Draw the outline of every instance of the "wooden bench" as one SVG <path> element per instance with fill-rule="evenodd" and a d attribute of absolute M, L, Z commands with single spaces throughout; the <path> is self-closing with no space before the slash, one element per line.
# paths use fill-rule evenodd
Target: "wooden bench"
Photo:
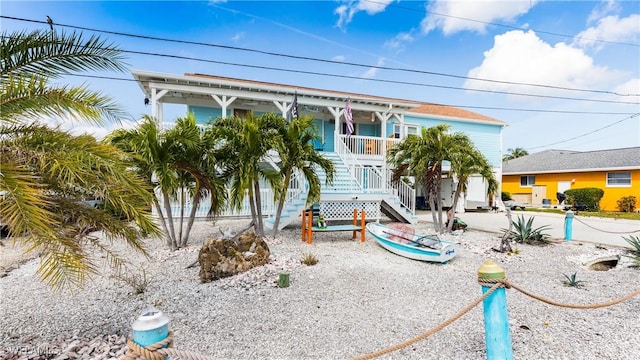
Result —
<path fill-rule="evenodd" d="M 307 242 L 308 244 L 312 244 L 313 232 L 329 232 L 352 231 L 352 239 L 356 239 L 356 233 L 360 232 L 361 242 L 365 242 L 365 228 L 366 224 L 365 211 L 363 210 L 360 211 L 360 218 L 359 220 L 360 224 L 358 224 L 358 210 L 354 208 L 353 217 L 353 224 L 336 225 L 321 227 L 314 226 L 314 215 L 313 210 L 303 210 L 302 215 L 302 242 Z"/>

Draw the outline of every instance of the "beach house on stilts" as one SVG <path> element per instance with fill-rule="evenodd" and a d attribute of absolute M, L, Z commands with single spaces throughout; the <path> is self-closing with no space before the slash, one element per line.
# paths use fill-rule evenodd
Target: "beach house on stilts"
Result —
<path fill-rule="evenodd" d="M 427 206 L 422 193 L 412 185 L 411 178 L 395 183 L 391 181 L 391 171 L 385 159 L 387 150 L 410 134 L 417 134 L 421 127 L 429 127 L 444 123 L 449 125 L 452 131 L 464 131 L 495 168 L 496 180 L 501 178 L 501 133 L 506 123 L 486 116 L 454 107 L 407 100 L 247 80 L 200 74 L 177 75 L 134 70 L 132 74 L 149 100 L 151 116 L 163 123 L 173 121 L 163 117 L 163 104 L 184 104 L 185 110 L 194 114 L 198 123 L 203 125 L 212 119 L 230 116 L 244 117 L 249 111 L 257 115 L 268 112 L 279 114 L 286 117 L 295 96 L 300 116 L 312 115 L 321 140 L 315 144 L 316 149 L 335 164 L 336 172 L 333 184 L 324 185 L 324 174 L 318 174 L 323 182 L 319 207 L 327 219 L 347 220 L 352 218 L 354 208 L 365 209 L 368 219 L 378 219 L 384 214 L 397 221 L 412 223 L 417 221 L 415 210 Z M 298 219 L 306 199 L 306 185 L 302 176 L 293 178 L 280 228 Z M 489 198 L 482 177 L 470 178 L 462 203 L 462 207 L 473 208 L 489 206 L 493 200 Z M 452 203 L 455 189 L 455 178 L 444 182 L 442 194 L 445 206 Z M 265 204 L 264 214 L 275 213 L 275 204 Z M 276 162 L 265 158 L 265 166 L 277 166 Z M 263 199 L 274 198 L 266 187 Z M 264 226 L 273 226 L 268 218 Z"/>

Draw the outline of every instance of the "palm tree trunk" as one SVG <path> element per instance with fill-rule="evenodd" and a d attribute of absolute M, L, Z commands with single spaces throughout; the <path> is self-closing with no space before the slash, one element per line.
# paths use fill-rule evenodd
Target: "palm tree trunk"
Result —
<path fill-rule="evenodd" d="M 179 227 L 179 231 L 177 239 L 177 247 L 181 247 L 181 241 L 183 234 L 184 215 L 185 205 L 185 199 L 184 184 L 181 185 L 184 185 L 180 187 L 180 214 Z"/>
<path fill-rule="evenodd" d="M 292 171 L 287 171 L 285 175 L 283 186 L 283 191 L 280 196 L 277 209 L 275 218 L 273 231 L 272 236 L 275 238 L 277 234 L 282 211 L 285 203 L 288 191 L 290 179 L 291 179 Z"/>
<path fill-rule="evenodd" d="M 166 238 L 166 242 L 167 246 L 171 247 L 171 242 L 168 228 L 166 223 L 165 218 L 162 214 L 162 209 L 159 202 L 158 203 L 157 198 L 154 198 L 153 205 L 155 207 L 158 214 L 160 224 L 162 228 Z"/>
<path fill-rule="evenodd" d="M 464 183 L 462 179 L 459 179 L 457 184 L 453 202 L 452 207 L 452 216 L 448 223 L 447 228 L 447 232 L 450 233 L 452 232 L 452 229 L 455 218 L 455 210 L 457 207 L 458 199 L 462 190 L 463 183 Z"/>
<path fill-rule="evenodd" d="M 261 197 L 259 180 L 258 182 L 257 178 L 254 182 L 254 196 L 256 204 L 254 205 L 256 206 L 257 222 L 259 230 L 258 229 L 260 238 L 265 236 L 264 231 L 264 226 L 262 214 Z"/>
<path fill-rule="evenodd" d="M 444 231 L 444 224 L 442 219 L 443 207 L 443 203 L 441 195 L 442 173 L 440 164 L 438 165 L 435 176 L 435 180 L 436 194 L 437 198 L 436 199 L 438 207 L 438 232 L 441 233 Z"/>
<path fill-rule="evenodd" d="M 190 231 L 194 223 L 196 213 L 201 201 L 201 196 L 197 187 L 196 192 L 194 197 L 193 202 L 184 236 L 185 237 L 181 237 L 180 247 L 185 247 L 188 243 Z"/>
<path fill-rule="evenodd" d="M 169 230 L 168 235 L 169 233 L 169 241 L 168 245 L 173 249 L 171 250 L 176 250 L 178 245 L 176 239 L 174 223 L 172 215 L 170 199 L 168 193 L 165 191 L 163 191 L 164 208 L 166 213 Z"/>
<path fill-rule="evenodd" d="M 254 200 L 253 192 L 253 188 L 250 187 L 248 190 L 248 199 L 251 213 L 252 221 L 256 235 L 259 232 L 257 220 L 256 208 Z"/>

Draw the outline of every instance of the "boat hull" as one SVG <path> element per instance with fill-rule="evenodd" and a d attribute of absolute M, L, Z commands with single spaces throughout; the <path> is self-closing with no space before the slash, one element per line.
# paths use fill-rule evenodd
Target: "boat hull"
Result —
<path fill-rule="evenodd" d="M 454 258 L 459 253 L 459 244 L 446 241 L 437 240 L 437 242 L 440 248 L 432 248 L 416 244 L 423 236 L 400 232 L 396 229 L 392 229 L 383 225 L 375 223 L 370 223 L 366 225 L 368 231 L 380 246 L 397 255 L 409 258 L 415 260 L 440 263 L 445 263 Z"/>

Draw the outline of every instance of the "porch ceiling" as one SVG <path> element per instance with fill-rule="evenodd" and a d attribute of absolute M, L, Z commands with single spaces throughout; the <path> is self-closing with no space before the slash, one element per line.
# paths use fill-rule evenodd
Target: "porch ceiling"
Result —
<path fill-rule="evenodd" d="M 177 104 L 200 105 L 208 105 L 215 104 L 212 99 L 212 95 L 236 97 L 235 107 L 272 107 L 274 101 L 291 103 L 294 93 L 297 93 L 298 104 L 310 107 L 331 107 L 344 108 L 347 99 L 351 99 L 352 110 L 373 111 L 403 114 L 419 106 L 418 103 L 397 99 L 309 88 L 239 79 L 197 74 L 191 74 L 179 75 L 133 70 L 132 74 L 145 95 L 150 96 L 152 87 L 158 90 L 168 90 L 167 94 L 161 98 L 160 102 Z"/>

